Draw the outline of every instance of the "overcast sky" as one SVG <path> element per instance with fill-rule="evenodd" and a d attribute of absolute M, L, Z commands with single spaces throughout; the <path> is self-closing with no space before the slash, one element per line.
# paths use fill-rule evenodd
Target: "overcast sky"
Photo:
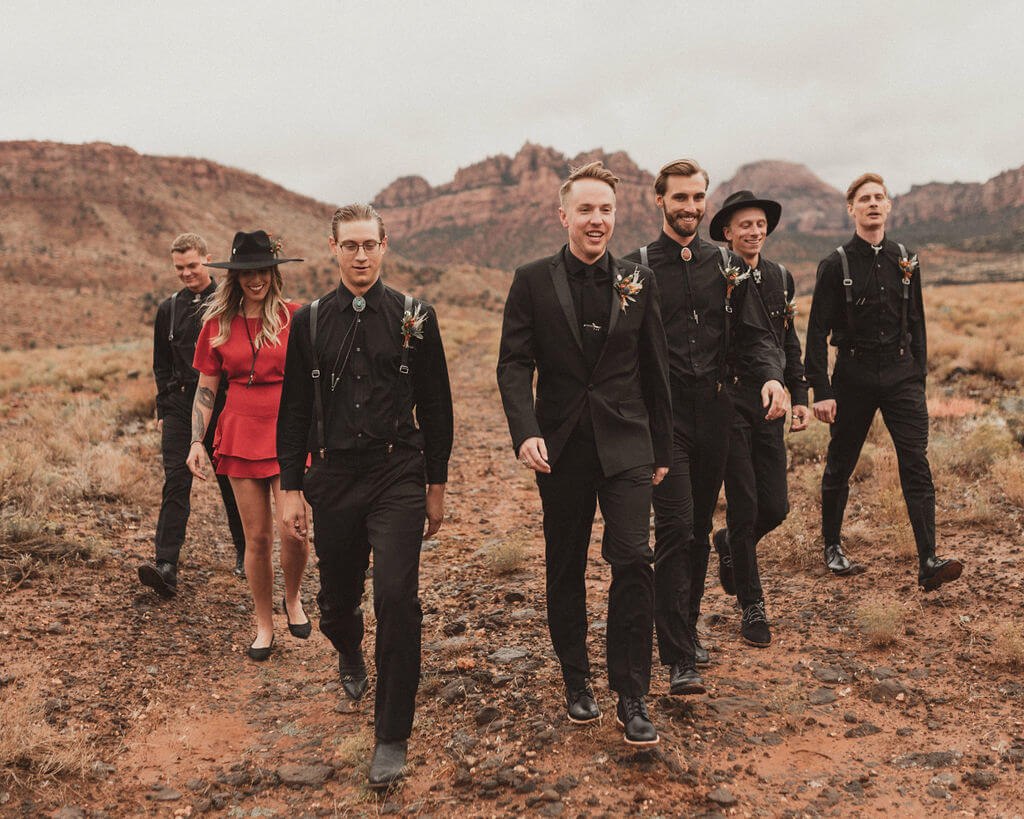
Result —
<path fill-rule="evenodd" d="M 277 2 L 61 2 L 5 0 L 0 34 L 0 140 L 107 141 L 146 153 L 203 157 L 241 168 L 330 203 L 370 198 L 399 175 L 421 174 L 433 185 L 449 181 L 458 168 L 498 153 L 513 154 L 527 141 L 548 145 L 570 156 L 593 147 L 626 151 L 648 171 L 678 156 L 696 156 L 720 182 L 746 162 L 764 158 L 797 160 L 840 189 L 865 168 L 883 173 L 896 193 L 928 181 L 981 181 L 1024 162 L 1023 5 L 1018 2 L 790 2 L 549 0 L 421 2 Z"/>

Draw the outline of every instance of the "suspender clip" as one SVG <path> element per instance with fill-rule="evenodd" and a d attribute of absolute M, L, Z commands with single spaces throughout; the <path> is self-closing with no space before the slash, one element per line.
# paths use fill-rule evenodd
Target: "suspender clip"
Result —
<path fill-rule="evenodd" d="M 402 363 L 399 368 L 399 372 L 404 375 L 407 375 L 410 371 L 409 367 L 406 363 Z"/>
<path fill-rule="evenodd" d="M 319 379 L 321 375 L 321 373 L 320 369 L 313 369 L 311 373 L 312 378 L 315 379 Z"/>
<path fill-rule="evenodd" d="M 842 282 L 843 286 L 846 287 L 850 287 L 854 284 L 852 278 L 844 278 Z"/>

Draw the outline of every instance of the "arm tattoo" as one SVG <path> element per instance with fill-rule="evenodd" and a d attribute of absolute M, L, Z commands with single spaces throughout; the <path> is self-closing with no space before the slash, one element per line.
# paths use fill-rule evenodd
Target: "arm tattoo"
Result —
<path fill-rule="evenodd" d="M 199 387 L 196 393 L 193 410 L 192 437 L 192 441 L 200 441 L 204 439 L 207 431 L 207 424 L 203 408 L 208 408 L 212 410 L 215 397 L 213 391 L 206 387 Z"/>

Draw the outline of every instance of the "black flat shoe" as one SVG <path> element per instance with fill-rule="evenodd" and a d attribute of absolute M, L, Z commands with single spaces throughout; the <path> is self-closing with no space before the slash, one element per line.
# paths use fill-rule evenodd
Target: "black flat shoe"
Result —
<path fill-rule="evenodd" d="M 946 559 L 932 556 L 920 563 L 919 574 L 919 583 L 927 593 L 937 589 L 943 584 L 957 579 L 962 575 L 963 565 L 959 560 L 952 558 Z"/>
<path fill-rule="evenodd" d="M 177 590 L 176 565 L 165 561 L 158 561 L 154 563 L 145 562 L 138 567 L 138 575 L 140 582 L 151 588 L 163 597 L 169 598 L 174 596 Z"/>
<path fill-rule="evenodd" d="M 244 552 L 236 552 L 236 556 L 235 565 L 233 570 L 233 574 L 240 579 L 245 579 L 246 577 L 244 557 Z"/>
<path fill-rule="evenodd" d="M 369 771 L 368 783 L 370 788 L 379 789 L 386 789 L 398 783 L 403 778 L 407 754 L 407 740 L 389 742 L 377 741 Z"/>
<path fill-rule="evenodd" d="M 302 639 L 307 639 L 311 633 L 311 622 L 307 619 L 305 623 L 299 624 L 293 624 L 288 617 L 288 611 L 285 598 L 282 598 L 282 607 L 288 621 L 288 629 L 291 634 L 297 638 Z"/>
<path fill-rule="evenodd" d="M 251 645 L 247 648 L 247 653 L 250 659 L 260 662 L 267 660 L 271 654 L 274 647 L 274 639 L 273 636 L 270 643 L 267 647 L 256 648 Z"/>

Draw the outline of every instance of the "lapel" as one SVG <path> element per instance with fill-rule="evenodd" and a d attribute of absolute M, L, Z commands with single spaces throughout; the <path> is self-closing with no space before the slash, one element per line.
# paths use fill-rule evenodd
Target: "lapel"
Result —
<path fill-rule="evenodd" d="M 584 350 L 579 328 L 579 320 L 576 315 L 568 282 L 567 274 L 561 250 L 551 260 L 550 274 L 557 297 L 574 338 L 580 350 Z"/>
<path fill-rule="evenodd" d="M 611 256 L 610 262 L 611 276 L 613 289 L 611 310 L 608 327 L 609 327 L 607 339 L 614 330 L 621 311 L 621 301 L 617 290 L 614 289 L 614 284 L 618 277 L 625 278 L 633 273 L 628 264 Z"/>

